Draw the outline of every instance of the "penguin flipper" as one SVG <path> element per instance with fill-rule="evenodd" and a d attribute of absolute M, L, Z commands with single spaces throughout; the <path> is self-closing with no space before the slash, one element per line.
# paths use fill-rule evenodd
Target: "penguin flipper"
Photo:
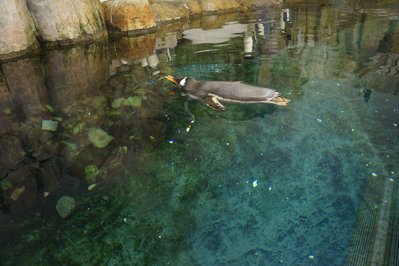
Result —
<path fill-rule="evenodd" d="M 224 111 L 225 109 L 225 107 L 220 103 L 215 95 L 211 95 L 211 94 L 209 95 L 203 99 L 203 101 L 206 105 L 215 110 L 220 111 Z"/>

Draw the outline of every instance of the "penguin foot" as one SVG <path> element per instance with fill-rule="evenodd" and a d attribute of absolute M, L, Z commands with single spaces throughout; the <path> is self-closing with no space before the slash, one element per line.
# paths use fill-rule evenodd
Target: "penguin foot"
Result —
<path fill-rule="evenodd" d="M 288 104 L 291 100 L 281 97 L 276 97 L 272 99 L 267 102 L 269 103 L 282 106 L 287 106 Z"/>

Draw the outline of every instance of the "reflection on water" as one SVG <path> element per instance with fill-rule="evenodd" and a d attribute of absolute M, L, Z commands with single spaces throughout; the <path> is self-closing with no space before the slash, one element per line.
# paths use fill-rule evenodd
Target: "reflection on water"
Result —
<path fill-rule="evenodd" d="M 252 15 L 233 14 L 203 17 L 185 24 L 160 29 L 158 33 L 134 37 L 120 36 L 105 44 L 94 44 L 50 51 L 41 56 L 4 63 L 0 75 L 0 209 L 1 263 L 7 265 L 61 263 L 65 264 L 182 265 L 341 265 L 348 259 L 353 262 L 363 250 L 358 243 L 370 244 L 359 236 L 364 225 L 360 217 L 372 216 L 374 220 L 381 214 L 363 206 L 379 206 L 382 196 L 382 186 L 395 186 L 398 169 L 399 80 L 398 76 L 399 32 L 399 13 L 397 9 L 351 9 L 302 7 L 260 11 Z M 194 77 L 198 79 L 240 81 L 276 89 L 293 101 L 287 108 L 264 105 L 227 105 L 227 112 L 215 112 L 197 101 L 189 101 L 162 78 L 164 74 Z M 63 220 L 57 213 L 62 195 L 72 197 L 77 206 L 61 206 L 72 213 Z M 193 115 L 196 123 L 190 125 Z M 364 224 L 371 228 L 376 224 Z"/>

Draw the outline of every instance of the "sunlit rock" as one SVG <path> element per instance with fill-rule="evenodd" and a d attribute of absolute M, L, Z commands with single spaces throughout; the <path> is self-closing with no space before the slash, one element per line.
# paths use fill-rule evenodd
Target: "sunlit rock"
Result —
<path fill-rule="evenodd" d="M 56 209 L 58 214 L 63 218 L 66 218 L 71 215 L 74 210 L 76 207 L 76 203 L 75 199 L 69 196 L 62 196 L 58 201 L 56 205 Z"/>
<path fill-rule="evenodd" d="M 154 16 L 150 5 L 147 0 L 120 0 L 118 1 L 109 1 L 102 3 L 106 23 L 109 28 L 118 31 L 131 31 L 136 30 L 149 29 L 155 27 Z"/>
<path fill-rule="evenodd" d="M 151 7 L 153 11 L 155 23 L 159 24 L 165 22 L 184 19 L 188 19 L 190 14 L 189 7 L 188 5 L 183 2 L 171 1 L 153 0 L 151 4 Z"/>
<path fill-rule="evenodd" d="M 10 0 L 1 2 L 0 15 L 0 59 L 8 58 L 16 55 L 15 53 L 24 51 L 27 52 L 38 47 L 38 44 L 36 38 L 36 32 L 31 15 L 24 0 Z"/>
<path fill-rule="evenodd" d="M 206 0 L 199 0 L 200 3 L 202 8 L 203 12 L 215 12 L 213 13 L 227 11 L 239 10 L 241 6 L 239 2 L 235 0 L 214 0 L 210 1 Z"/>
<path fill-rule="evenodd" d="M 99 1 L 81 0 L 66 1 L 62 0 L 27 0 L 28 6 L 35 20 L 41 39 L 46 42 L 55 42 L 68 43 L 78 41 L 95 39 L 107 35 L 101 7 Z"/>
<path fill-rule="evenodd" d="M 182 1 L 188 8 L 191 16 L 192 15 L 196 15 L 202 12 L 203 10 L 200 1 L 196 0 L 184 0 Z"/>

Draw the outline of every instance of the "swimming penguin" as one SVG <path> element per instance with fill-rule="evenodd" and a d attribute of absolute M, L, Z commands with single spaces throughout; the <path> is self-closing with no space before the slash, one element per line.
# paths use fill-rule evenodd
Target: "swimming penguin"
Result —
<path fill-rule="evenodd" d="M 174 83 L 180 88 L 191 98 L 202 100 L 206 104 L 213 109 L 221 111 L 225 110 L 225 107 L 219 101 L 238 103 L 267 103 L 285 106 L 290 102 L 290 100 L 279 96 L 279 93 L 272 89 L 253 86 L 237 82 L 215 81 L 203 81 L 188 77 L 186 77 L 179 79 L 167 74 L 164 78 Z"/>

